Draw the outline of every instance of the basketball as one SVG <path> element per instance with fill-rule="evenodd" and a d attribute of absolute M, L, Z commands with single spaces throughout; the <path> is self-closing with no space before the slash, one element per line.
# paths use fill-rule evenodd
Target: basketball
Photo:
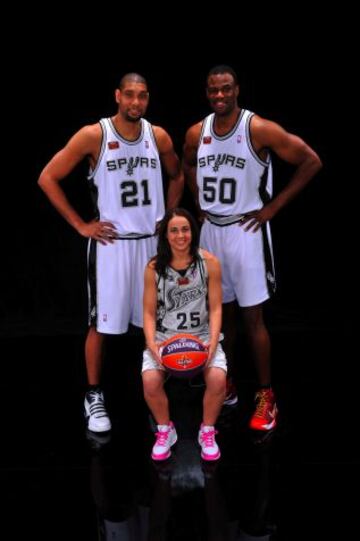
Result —
<path fill-rule="evenodd" d="M 162 345 L 161 356 L 164 366 L 168 372 L 177 377 L 190 378 L 201 372 L 203 369 L 208 357 L 208 353 L 207 349 L 201 340 L 196 336 L 188 334 L 178 334 L 165 341 Z"/>

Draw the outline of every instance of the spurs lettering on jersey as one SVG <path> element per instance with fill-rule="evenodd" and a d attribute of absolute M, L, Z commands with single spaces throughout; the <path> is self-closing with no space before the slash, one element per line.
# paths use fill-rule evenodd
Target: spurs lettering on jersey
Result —
<path fill-rule="evenodd" d="M 110 171 L 115 171 L 125 169 L 127 175 L 132 176 L 134 169 L 138 167 L 143 168 L 147 168 L 156 169 L 158 165 L 158 161 L 154 158 L 150 159 L 146 157 L 137 156 L 129 159 L 125 158 L 121 158 L 116 160 L 109 160 L 106 162 L 107 170 Z"/>
<path fill-rule="evenodd" d="M 210 154 L 206 156 L 199 158 L 198 164 L 200 168 L 207 166 L 211 166 L 214 172 L 218 171 L 221 165 L 229 165 L 236 168 L 243 169 L 245 166 L 246 160 L 247 159 L 228 154 L 225 153 L 221 154 Z"/>

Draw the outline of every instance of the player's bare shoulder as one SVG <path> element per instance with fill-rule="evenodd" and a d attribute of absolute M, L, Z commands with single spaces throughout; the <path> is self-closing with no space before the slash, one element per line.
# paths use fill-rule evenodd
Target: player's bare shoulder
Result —
<path fill-rule="evenodd" d="M 84 126 L 74 134 L 67 144 L 67 148 L 75 153 L 81 154 L 84 156 L 91 156 L 96 160 L 100 151 L 102 140 L 103 135 L 101 126 L 99 122 L 98 123 Z"/>
<path fill-rule="evenodd" d="M 189 128 L 186 133 L 185 137 L 185 141 L 183 150 L 184 164 L 186 165 L 195 166 L 197 162 L 197 152 L 200 141 L 201 134 L 203 121 L 200 121 Z"/>
<path fill-rule="evenodd" d="M 146 268 L 150 270 L 151 271 L 155 272 L 156 268 L 156 257 L 152 257 L 148 262 Z"/>
<path fill-rule="evenodd" d="M 213 254 L 207 251 L 208 250 L 201 249 L 201 253 L 206 263 L 209 270 L 211 269 L 216 270 L 220 270 L 220 262 L 218 258 Z"/>
<path fill-rule="evenodd" d="M 170 136 L 166 131 L 165 129 L 160 126 L 154 125 L 152 125 L 152 128 L 158 149 L 160 153 L 160 154 L 164 154 L 172 150 L 173 148 L 173 144 Z"/>
<path fill-rule="evenodd" d="M 201 133 L 202 129 L 203 121 L 201 121 L 193 125 L 187 130 L 185 138 L 185 145 L 192 147 L 198 147 Z"/>
<path fill-rule="evenodd" d="M 152 129 L 156 138 L 162 138 L 167 136 L 165 135 L 168 135 L 165 129 L 160 126 L 156 125 L 151 125 L 152 127 Z"/>
<path fill-rule="evenodd" d="M 280 125 L 273 121 L 263 118 L 258 115 L 255 115 L 251 118 L 250 127 L 251 140 L 255 149 L 258 153 L 265 149 L 274 149 L 280 142 L 284 142 L 288 134 Z"/>
<path fill-rule="evenodd" d="M 91 146 L 93 145 L 97 146 L 102 143 L 103 131 L 99 122 L 95 123 L 96 124 L 87 125 L 80 129 L 77 133 L 87 144 Z"/>

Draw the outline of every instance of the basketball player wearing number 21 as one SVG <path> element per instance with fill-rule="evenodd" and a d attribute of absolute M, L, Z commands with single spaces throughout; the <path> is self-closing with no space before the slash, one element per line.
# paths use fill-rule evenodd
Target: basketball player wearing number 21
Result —
<path fill-rule="evenodd" d="M 145 270 L 144 295 L 144 330 L 147 346 L 144 352 L 142 374 L 145 399 L 156 421 L 158 428 L 152 454 L 153 460 L 164 460 L 170 456 L 172 446 L 177 440 L 176 428 L 170 419 L 168 399 L 163 385 L 166 372 L 162 363 L 160 349 L 164 341 L 180 333 L 192 334 L 208 346 L 208 358 L 204 370 L 204 378 L 206 386 L 203 401 L 203 419 L 198 436 L 198 442 L 201 448 L 201 455 L 204 460 L 217 460 L 220 456 L 220 451 L 215 438 L 215 424 L 224 399 L 226 382 L 226 358 L 219 342 L 222 316 L 221 271 L 219 260 L 207 251 L 199 249 L 199 232 L 194 218 L 184 209 L 172 209 L 166 213 L 164 218 L 160 223 L 157 255 L 151 259 Z"/>
<path fill-rule="evenodd" d="M 88 275 L 89 327 L 85 344 L 85 356 L 88 384 L 84 402 L 84 409 L 88 430 L 95 432 L 104 432 L 111 429 L 111 421 L 107 412 L 103 391 L 102 368 L 106 335 L 126 334 L 130 323 L 142 328 L 142 315 L 143 272 L 148 261 L 156 252 L 156 224 L 164 217 L 165 207 L 161 165 L 168 177 L 167 205 L 170 209 L 178 204 L 183 190 L 183 174 L 170 137 L 162 127 L 152 125 L 144 118 L 149 102 L 148 82 L 138 73 L 128 73 L 122 77 L 114 94 L 117 110 L 113 117 L 104 118 L 94 124 L 82 127 L 60 151 L 56 153 L 43 170 L 38 181 L 50 201 L 59 212 L 80 235 L 88 239 Z M 86 222 L 67 198 L 61 183 L 83 159 L 89 163 L 88 183 L 92 193 L 96 219 Z"/>

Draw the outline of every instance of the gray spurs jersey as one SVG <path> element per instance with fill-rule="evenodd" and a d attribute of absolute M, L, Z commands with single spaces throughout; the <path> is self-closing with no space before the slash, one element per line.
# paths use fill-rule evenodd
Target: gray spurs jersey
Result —
<path fill-rule="evenodd" d="M 208 295 L 208 273 L 206 263 L 199 249 L 199 258 L 188 267 L 183 275 L 169 266 L 167 268 L 167 273 L 165 278 L 156 274 L 157 280 L 157 331 L 169 335 L 181 333 L 189 333 L 200 336 L 208 334 L 209 328 Z"/>

